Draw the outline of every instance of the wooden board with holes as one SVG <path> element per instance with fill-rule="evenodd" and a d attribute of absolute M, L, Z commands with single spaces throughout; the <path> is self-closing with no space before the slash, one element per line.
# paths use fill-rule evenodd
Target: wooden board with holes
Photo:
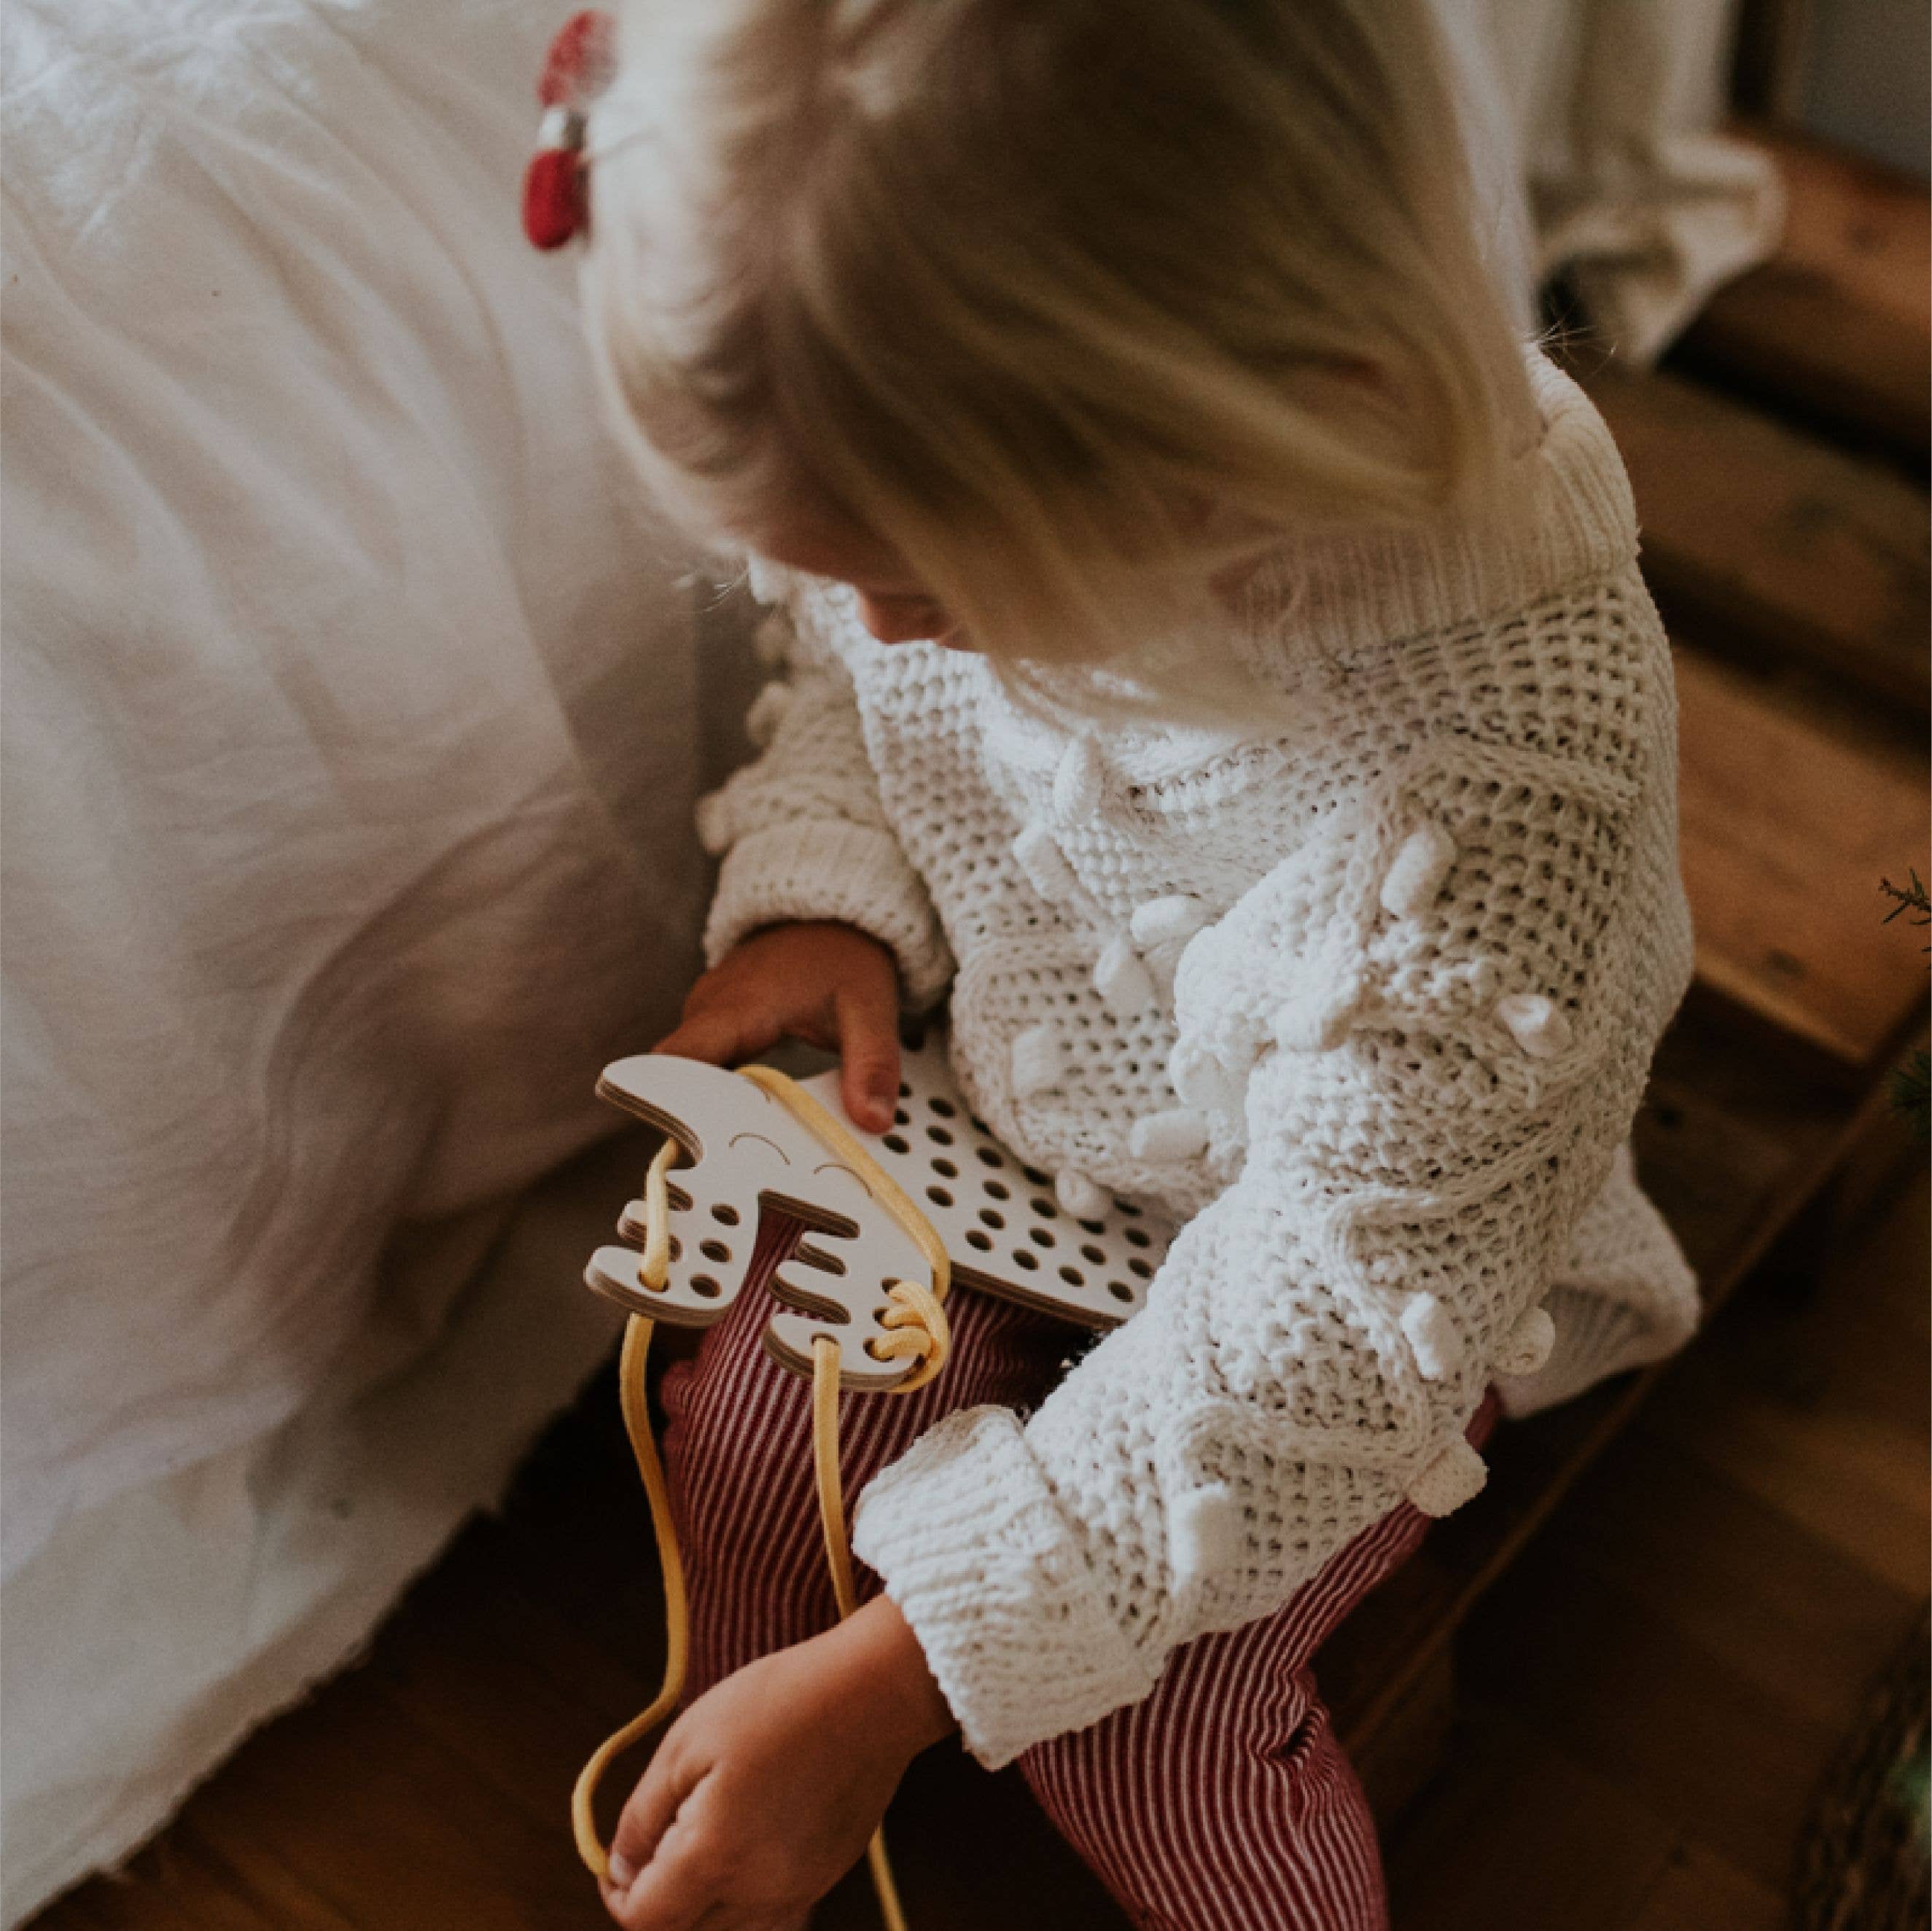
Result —
<path fill-rule="evenodd" d="M 1798 662 L 1923 717 L 1927 709 L 1928 680 L 1928 512 L 1924 493 L 1902 476 L 1858 460 L 1738 402 L 1666 372 L 1636 374 L 1576 351 L 1577 372 L 1615 436 L 1629 472 L 1638 511 L 1645 577 L 1675 633 L 1750 665 L 1776 658 Z"/>
<path fill-rule="evenodd" d="M 893 1126 L 875 1140 L 862 1135 L 882 1165 L 926 1215 L 946 1246 L 956 1280 L 1089 1328 L 1111 1328 L 1138 1311 L 1175 1229 L 1164 1217 L 1128 1201 L 1114 1198 L 1099 1218 L 1076 1221 L 1058 1204 L 1052 1177 L 1021 1162 L 971 1111 L 951 1069 L 943 1028 L 934 1024 L 907 1036 L 902 1055 L 900 1093 Z M 836 1072 L 826 1072 L 805 1082 L 806 1090 L 844 1118 Z"/>
<path fill-rule="evenodd" d="M 1738 131 L 1772 154 L 1784 183 L 1788 208 L 1784 235 L 1774 257 L 1719 289 L 1680 343 L 1676 360 L 1831 427 L 1872 440 L 1922 465 L 1932 438 L 1928 363 L 1932 362 L 1932 229 L 1926 184 L 1802 137 L 1754 127 Z"/>
<path fill-rule="evenodd" d="M 1923 934 L 1900 921 L 1887 925 L 1880 880 L 1928 874 L 1928 761 L 1923 750 L 1859 727 L 1854 719 L 1802 711 L 1762 682 L 1690 652 L 1679 651 L 1676 664 L 1681 730 L 1680 828 L 1682 868 L 1694 912 L 1698 979 L 1710 991 L 1850 1068 L 1865 1068 L 1888 1047 L 1923 1002 L 1927 981 Z"/>
<path fill-rule="evenodd" d="M 688 1327 L 706 1327 L 722 1318 L 742 1292 L 770 1287 L 776 1304 L 766 1332 L 766 1346 L 784 1366 L 809 1374 L 814 1336 L 828 1333 L 839 1343 L 841 1379 L 850 1387 L 891 1387 L 914 1371 L 908 1360 L 880 1358 L 875 1348 L 895 1281 L 931 1282 L 926 1259 L 860 1166 L 843 1159 L 766 1087 L 731 1072 L 674 1056 L 644 1054 L 605 1068 L 598 1095 L 676 1139 L 683 1155 L 668 1177 L 670 1251 L 666 1278 L 654 1288 L 642 1279 L 639 1264 L 649 1223 L 643 1201 L 629 1202 L 617 1225 L 626 1245 L 598 1248 L 586 1272 L 587 1285 L 632 1312 Z M 1141 1306 L 1173 1229 L 1132 1201 L 1110 1200 L 1096 1218 L 1076 1219 L 1058 1204 L 1050 1177 L 1020 1162 L 972 1112 L 952 1073 L 942 1028 L 907 1041 L 895 1123 L 881 1135 L 862 1130 L 845 1114 L 836 1069 L 801 1083 L 805 1093 L 844 1129 L 926 1217 L 945 1248 L 955 1280 L 1090 1328 L 1116 1326 Z M 762 1237 L 779 1221 L 788 1231 L 782 1243 Z"/>

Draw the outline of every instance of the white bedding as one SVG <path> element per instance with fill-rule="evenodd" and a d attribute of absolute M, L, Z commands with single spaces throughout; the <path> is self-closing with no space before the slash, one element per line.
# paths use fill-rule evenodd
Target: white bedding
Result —
<path fill-rule="evenodd" d="M 508 1200 L 606 1124 L 590 1092 L 597 1067 L 667 1019 L 692 967 L 702 880 L 688 824 L 703 760 L 688 559 L 644 521 L 597 424 L 568 264 L 527 250 L 515 206 L 550 10 L 517 0 L 11 0 L 4 11 L 4 1284 L 5 1918 L 13 1922 L 56 1887 L 135 1843 L 242 1731 L 340 1659 L 583 1375 L 609 1331 L 575 1283 L 583 1247 L 623 1194 L 478 1289 L 474 1267 Z"/>

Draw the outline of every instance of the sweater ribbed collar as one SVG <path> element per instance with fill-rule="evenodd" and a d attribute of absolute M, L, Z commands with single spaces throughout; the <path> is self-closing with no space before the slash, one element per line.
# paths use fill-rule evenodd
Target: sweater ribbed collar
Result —
<path fill-rule="evenodd" d="M 1516 612 L 1578 583 L 1623 566 L 1636 554 L 1635 510 L 1622 460 L 1601 416 L 1574 382 L 1534 348 L 1526 355 L 1533 392 L 1544 427 L 1540 442 L 1521 460 L 1532 466 L 1528 486 L 1502 517 L 1468 516 L 1444 526 L 1331 531 L 1284 542 L 1271 552 L 1244 593 L 1252 646 L 1264 667 L 1280 669 L 1271 659 L 1346 658 L 1412 638 Z"/>

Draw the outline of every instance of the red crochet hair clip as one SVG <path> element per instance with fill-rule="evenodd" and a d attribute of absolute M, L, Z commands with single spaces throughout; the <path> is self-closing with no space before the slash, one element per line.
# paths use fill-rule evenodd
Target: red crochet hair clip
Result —
<path fill-rule="evenodd" d="M 588 108 L 611 79 L 615 65 L 614 31 L 608 14 L 587 9 L 572 16 L 553 39 L 537 89 L 542 109 L 538 148 L 527 169 L 524 187 L 523 220 L 526 238 L 539 250 L 554 250 L 589 230 L 589 173 L 584 154 Z"/>

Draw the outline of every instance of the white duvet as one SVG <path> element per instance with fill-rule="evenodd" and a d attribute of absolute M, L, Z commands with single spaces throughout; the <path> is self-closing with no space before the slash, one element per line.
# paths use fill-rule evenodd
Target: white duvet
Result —
<path fill-rule="evenodd" d="M 599 1130 L 595 1071 L 666 1019 L 691 968 L 702 882 L 688 826 L 700 775 L 698 658 L 684 558 L 646 523 L 597 426 L 568 264 L 527 250 L 516 212 L 550 9 L 521 0 L 10 0 L 4 10 L 4 1424 L 5 1917 L 131 1845 L 246 1727 L 338 1662 L 585 1372 L 609 1330 L 575 1282 L 584 1248 L 624 1195 L 526 1212 L 512 1261 L 477 1273 L 505 1202 Z"/>

